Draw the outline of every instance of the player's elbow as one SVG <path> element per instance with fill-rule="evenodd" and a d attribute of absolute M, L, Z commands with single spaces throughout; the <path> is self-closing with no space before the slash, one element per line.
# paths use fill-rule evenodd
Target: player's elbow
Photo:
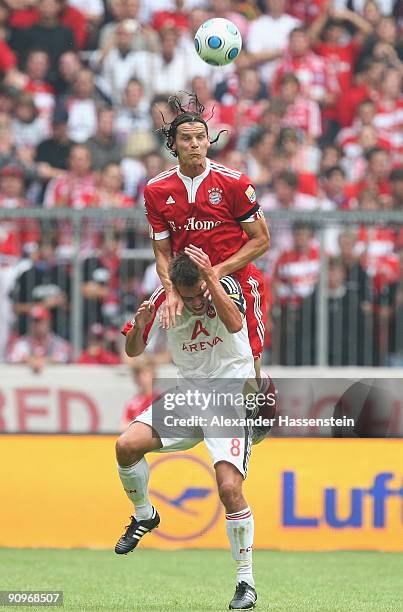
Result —
<path fill-rule="evenodd" d="M 259 249 L 260 251 L 259 255 L 261 255 L 265 253 L 270 247 L 270 234 L 268 230 L 260 237 L 259 244 Z"/>
<path fill-rule="evenodd" d="M 131 358 L 136 357 L 142 354 L 143 351 L 141 350 L 137 350 L 127 349 L 126 347 L 126 352 L 127 356 Z"/>
<path fill-rule="evenodd" d="M 125 348 L 125 352 L 127 356 L 131 358 L 131 357 L 135 357 L 136 355 L 135 353 L 130 346 L 126 345 Z"/>
<path fill-rule="evenodd" d="M 128 340 L 127 339 L 125 346 L 125 351 L 127 356 L 131 358 L 132 357 L 136 357 L 140 355 L 143 352 L 144 348 L 137 347 L 132 343 Z"/>
<path fill-rule="evenodd" d="M 263 232 L 259 232 L 254 238 L 254 258 L 260 257 L 262 255 L 270 248 L 270 235 L 268 231 Z"/>

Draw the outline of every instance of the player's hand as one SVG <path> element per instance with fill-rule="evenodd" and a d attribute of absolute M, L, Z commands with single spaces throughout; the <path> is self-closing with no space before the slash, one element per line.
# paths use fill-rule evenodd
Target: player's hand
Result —
<path fill-rule="evenodd" d="M 201 285 L 201 289 L 203 292 L 203 297 L 207 299 L 211 299 L 211 295 L 209 290 L 205 281 L 203 281 L 203 283 Z"/>
<path fill-rule="evenodd" d="M 144 301 L 140 306 L 137 311 L 134 317 L 135 326 L 139 328 L 144 328 L 152 319 L 154 315 L 155 309 L 155 305 L 148 301 Z"/>
<path fill-rule="evenodd" d="M 202 249 L 197 247 L 193 245 L 190 245 L 184 249 L 185 252 L 189 257 L 197 266 L 200 272 L 201 276 L 205 281 L 215 279 L 217 278 L 216 273 L 211 264 L 210 260 L 208 256 Z"/>
<path fill-rule="evenodd" d="M 159 327 L 167 331 L 171 326 L 175 328 L 176 322 L 176 317 L 182 315 L 184 305 L 183 301 L 181 297 L 174 287 L 172 289 L 166 292 L 166 299 L 163 306 L 160 316 L 159 323 Z"/>

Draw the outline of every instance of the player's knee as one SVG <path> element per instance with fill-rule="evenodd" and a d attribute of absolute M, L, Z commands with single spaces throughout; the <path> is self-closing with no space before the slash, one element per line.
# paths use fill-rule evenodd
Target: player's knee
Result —
<path fill-rule="evenodd" d="M 126 465 L 135 461 L 141 459 L 144 453 L 138 440 L 127 432 L 122 433 L 116 443 L 116 456 L 117 460 L 120 465 Z"/>
<path fill-rule="evenodd" d="M 228 479 L 218 484 L 218 488 L 219 496 L 223 504 L 226 508 L 234 506 L 239 498 L 242 496 L 242 492 L 237 482 L 231 479 Z"/>

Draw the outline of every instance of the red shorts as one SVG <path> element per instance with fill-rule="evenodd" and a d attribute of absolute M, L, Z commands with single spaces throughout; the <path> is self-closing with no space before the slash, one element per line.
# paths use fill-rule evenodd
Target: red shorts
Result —
<path fill-rule="evenodd" d="M 234 272 L 233 275 L 239 282 L 241 286 L 247 306 L 246 315 L 248 330 L 249 340 L 253 355 L 255 359 L 260 358 L 263 352 L 266 318 L 266 303 L 264 281 L 262 273 L 253 264 L 249 264 L 240 272 Z"/>

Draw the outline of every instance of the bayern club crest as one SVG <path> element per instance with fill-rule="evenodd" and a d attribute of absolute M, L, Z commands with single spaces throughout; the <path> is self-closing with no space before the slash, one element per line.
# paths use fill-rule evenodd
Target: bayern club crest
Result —
<path fill-rule="evenodd" d="M 222 193 L 223 193 L 222 189 L 218 188 L 219 187 L 214 187 L 208 190 L 209 196 L 209 201 L 213 206 L 219 205 L 222 200 Z"/>

